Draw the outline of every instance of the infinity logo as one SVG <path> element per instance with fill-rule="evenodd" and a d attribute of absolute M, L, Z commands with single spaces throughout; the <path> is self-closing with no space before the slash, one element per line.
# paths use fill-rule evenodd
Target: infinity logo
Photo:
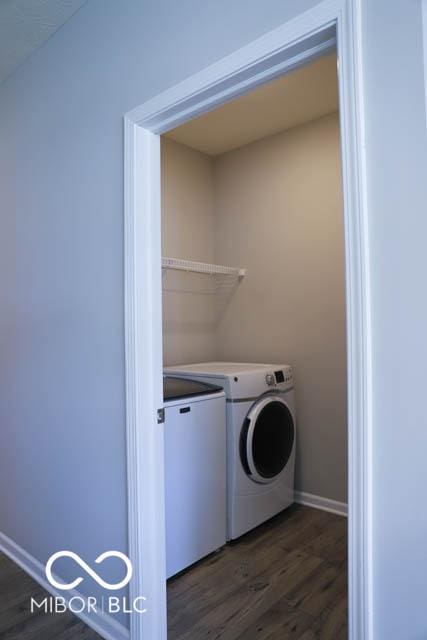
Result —
<path fill-rule="evenodd" d="M 63 557 L 68 557 L 72 559 L 83 568 L 85 572 L 89 575 L 100 585 L 104 588 L 110 590 L 117 590 L 127 585 L 131 579 L 133 571 L 132 565 L 128 557 L 123 553 L 116 551 L 107 551 L 103 553 L 96 558 L 95 563 L 100 564 L 107 558 L 112 557 L 120 558 L 125 564 L 127 571 L 125 578 L 120 582 L 113 584 L 106 582 L 85 562 L 81 559 L 79 555 L 73 552 L 64 550 L 54 553 L 49 559 L 46 565 L 45 573 L 48 580 L 55 588 L 62 590 L 70 590 L 76 588 L 83 580 L 82 576 L 77 578 L 72 582 L 68 583 L 60 583 L 52 576 L 52 567 L 56 560 Z"/>

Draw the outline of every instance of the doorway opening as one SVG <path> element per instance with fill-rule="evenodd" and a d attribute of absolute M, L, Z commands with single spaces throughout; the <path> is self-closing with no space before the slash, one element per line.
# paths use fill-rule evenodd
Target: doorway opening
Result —
<path fill-rule="evenodd" d="M 161 138 L 163 334 L 163 361 L 165 373 L 165 435 L 166 557 L 168 584 L 168 640 L 211 637 L 233 639 L 302 637 L 307 633 L 347 639 L 347 478 L 347 443 L 345 279 L 344 227 L 340 141 L 337 58 L 334 50 L 165 134 Z M 212 385 L 194 392 L 193 383 Z"/>
<path fill-rule="evenodd" d="M 351 640 L 369 638 L 370 628 L 370 551 L 369 386 L 369 340 L 367 234 L 364 215 L 364 159 L 360 140 L 363 130 L 357 109 L 360 105 L 360 61 L 353 49 L 356 35 L 350 3 L 344 2 L 332 6 L 327 3 L 274 31 L 131 112 L 125 120 L 125 189 L 126 369 L 129 499 L 129 554 L 134 564 L 134 576 L 130 586 L 131 597 L 143 594 L 151 604 L 146 615 L 130 619 L 131 640 L 142 637 L 166 638 L 166 550 L 164 513 L 165 443 L 161 314 L 162 310 L 161 211 L 161 134 L 173 131 L 220 106 L 261 86 L 314 60 L 319 62 L 337 46 L 340 69 L 338 81 L 340 116 L 345 254 L 345 304 L 347 347 L 349 526 L 349 636 Z M 271 487 L 271 480 L 287 468 L 295 441 L 298 446 L 298 402 L 295 415 L 290 395 L 293 372 L 285 358 L 280 362 L 272 351 L 264 378 L 270 380 L 278 398 L 288 409 L 296 434 L 277 440 L 278 444 L 292 441 L 290 454 L 281 469 L 283 458 L 279 455 L 272 468 L 268 455 L 272 445 L 262 446 L 263 438 L 257 438 L 257 420 L 265 407 L 254 406 L 254 411 L 246 416 L 249 422 L 239 441 L 240 468 L 249 472 L 265 489 L 264 497 Z M 206 268 L 219 267 L 203 295 L 208 302 L 199 310 L 221 325 L 225 316 L 232 325 L 231 313 L 257 269 L 256 257 L 264 232 L 258 227 L 256 240 L 249 258 L 256 261 L 249 271 L 243 262 L 227 261 L 208 263 L 204 260 L 192 260 L 186 265 L 187 256 L 163 256 L 168 288 L 174 289 L 172 278 L 182 269 L 194 270 L 194 263 L 205 270 L 187 277 L 205 278 Z M 262 296 L 246 313 L 236 337 L 247 340 L 247 331 L 264 302 Z M 264 270 L 262 282 L 273 286 L 277 278 L 277 264 L 269 274 L 265 259 L 258 264 Z M 230 157 L 249 145 L 262 145 L 266 141 L 261 139 L 223 153 Z M 216 230 L 214 234 L 228 238 L 227 226 L 235 217 L 224 217 L 225 230 Z M 256 195 L 248 181 L 251 194 L 242 210 L 250 210 Z M 249 443 L 261 442 L 260 458 Z M 245 399 L 229 396 L 227 406 Z M 229 342 L 230 352 L 241 347 L 234 340 Z M 232 364 L 244 359 L 235 350 Z M 335 494 L 329 509 L 341 503 Z M 228 247 L 226 240 L 215 244 L 223 250 Z M 278 312 L 283 301 L 276 299 L 274 308 Z M 225 342 L 228 329 L 223 330 L 220 344 Z M 195 298 L 196 294 L 191 290 L 184 294 Z M 238 541 L 225 549 L 237 549 Z M 253 536 L 254 528 L 249 526 L 248 535 Z M 271 287 L 257 286 L 263 292 Z M 232 378 L 244 377 L 241 371 Z M 270 364 L 281 365 L 271 370 Z M 175 140 L 165 144 L 180 144 Z"/>

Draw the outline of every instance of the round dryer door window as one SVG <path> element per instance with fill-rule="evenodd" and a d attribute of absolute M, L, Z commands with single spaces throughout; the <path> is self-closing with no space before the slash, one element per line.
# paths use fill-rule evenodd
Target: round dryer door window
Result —
<path fill-rule="evenodd" d="M 244 423 L 240 439 L 240 455 L 242 464 L 246 472 L 254 481 L 264 483 L 271 482 L 284 470 L 293 450 L 295 435 L 295 427 L 292 415 L 286 403 L 281 397 L 267 396 L 255 404 L 249 412 Z"/>

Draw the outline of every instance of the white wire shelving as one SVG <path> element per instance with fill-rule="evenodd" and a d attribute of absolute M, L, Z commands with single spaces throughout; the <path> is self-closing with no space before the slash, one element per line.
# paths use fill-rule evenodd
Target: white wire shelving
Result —
<path fill-rule="evenodd" d="M 174 258 L 162 257 L 162 270 L 177 270 L 195 273 L 207 274 L 213 276 L 219 275 L 222 276 L 232 276 L 240 280 L 244 278 L 246 274 L 246 269 L 206 263 Z"/>

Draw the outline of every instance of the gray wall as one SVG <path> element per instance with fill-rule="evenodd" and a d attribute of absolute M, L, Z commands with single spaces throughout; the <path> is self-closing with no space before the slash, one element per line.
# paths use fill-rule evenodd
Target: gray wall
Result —
<path fill-rule="evenodd" d="M 218 263 L 247 267 L 248 274 L 219 316 L 217 331 L 217 355 L 220 360 L 286 363 L 292 364 L 295 372 L 298 431 L 296 474 L 296 489 L 347 503 L 347 439 L 344 241 L 338 115 L 333 114 L 217 157 L 215 165 L 216 187 L 216 259 Z"/>
<path fill-rule="evenodd" d="M 195 0 L 173 3 L 166 0 L 90 0 L 0 87 L 0 425 L 0 530 L 44 564 L 52 552 L 69 547 L 89 561 L 106 549 L 127 550 L 124 382 L 123 269 L 123 114 L 152 96 L 256 37 L 311 3 L 295 1 L 283 6 L 280 0 L 269 1 L 269 12 L 259 11 L 256 3 L 239 34 L 241 6 L 221 0 L 201 4 Z M 81 592 L 101 595 L 94 581 L 84 580 Z M 66 580 L 75 569 L 72 563 L 58 567 Z M 122 568 L 111 565 L 111 575 Z"/>
<path fill-rule="evenodd" d="M 214 165 L 213 158 L 162 136 L 161 142 L 162 228 L 162 256 L 214 263 L 215 220 L 214 211 Z M 214 360 L 216 356 L 216 326 L 215 292 L 211 279 L 201 275 L 169 270 L 163 274 L 163 358 L 166 365 Z"/>
<path fill-rule="evenodd" d="M 91 557 L 101 548 L 125 546 L 124 342 L 123 338 L 122 113 L 317 3 L 312 0 L 269 0 L 258 2 L 138 0 L 91 0 L 0 88 L 0 335 L 1 339 L 0 384 L 0 521 L 2 530 L 42 561 L 54 550 L 68 542 Z M 363 41 L 365 69 L 369 216 L 371 245 L 374 421 L 374 640 L 420 640 L 425 634 L 427 512 L 423 509 L 427 472 L 427 428 L 424 404 L 427 310 L 425 295 L 426 250 L 427 154 L 422 56 L 421 4 L 416 0 L 359 0 L 363 10 Z"/>

